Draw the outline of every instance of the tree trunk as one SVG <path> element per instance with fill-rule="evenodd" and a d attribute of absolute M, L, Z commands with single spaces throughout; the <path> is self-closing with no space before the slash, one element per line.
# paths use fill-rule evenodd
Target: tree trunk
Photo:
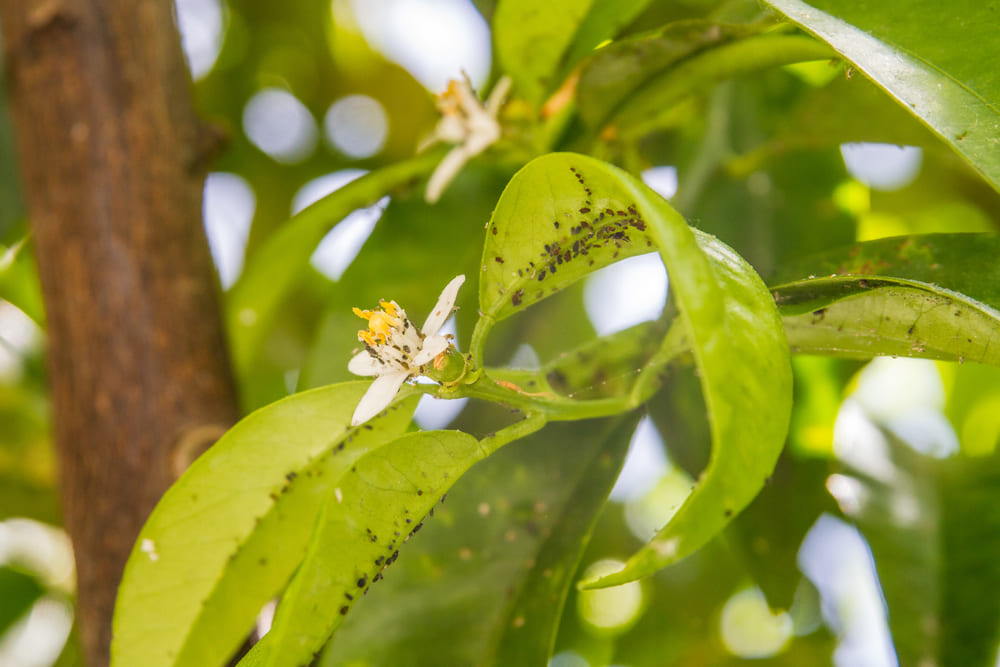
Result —
<path fill-rule="evenodd" d="M 22 176 L 47 312 L 48 358 L 64 518 L 75 549 L 78 580 L 78 622 L 88 664 L 95 667 L 108 663 L 112 609 L 123 566 L 141 526 L 159 497 L 187 462 L 235 420 L 237 411 L 219 308 L 219 290 L 201 223 L 201 199 L 205 166 L 216 142 L 193 112 L 190 87 L 170 0 L 1 0 L 0 8 L 12 105 Z"/>

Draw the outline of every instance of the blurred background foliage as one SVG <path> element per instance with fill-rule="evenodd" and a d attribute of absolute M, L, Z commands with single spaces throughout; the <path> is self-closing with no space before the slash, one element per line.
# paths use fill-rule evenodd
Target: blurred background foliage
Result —
<path fill-rule="evenodd" d="M 553 667 L 734 664 L 751 659 L 770 665 L 984 664 L 996 659 L 1000 562 L 996 445 L 1000 430 L 1000 369 L 885 357 L 873 363 L 799 356 L 794 361 L 796 399 L 786 453 L 760 497 L 720 539 L 690 558 L 640 583 L 609 591 L 571 592 L 560 622 Z M 464 67 L 480 91 L 498 78 L 488 30 L 496 2 L 372 0 L 178 0 L 178 16 L 201 114 L 223 131 L 227 141 L 205 185 L 205 223 L 224 291 L 238 283 L 242 268 L 293 213 L 361 173 L 410 158 L 438 119 L 433 96 Z M 857 241 L 910 233 L 998 231 L 1000 195 L 952 151 L 876 86 L 843 65 L 818 62 L 770 69 L 705 87 L 654 121 L 639 139 L 580 146 L 643 176 L 696 226 L 732 246 L 766 278 L 791 260 Z M 582 470 L 581 451 L 632 445 L 611 501 L 600 512 L 576 576 L 630 556 L 670 516 L 708 459 L 704 408 L 694 372 L 680 370 L 650 404 L 642 419 L 551 428 L 498 454 L 464 477 L 388 578 L 352 615 L 320 663 L 333 665 L 372 655 L 379 664 L 431 664 L 411 657 L 426 649 L 454 651 L 454 665 L 495 647 L 526 573 L 522 561 L 543 558 L 546 533 L 573 516 L 557 509 L 594 500 L 584 487 L 551 483 L 554 478 L 615 480 L 607 470 Z M 239 369 L 238 388 L 246 412 L 298 390 L 349 379 L 346 366 L 359 323 L 349 309 L 392 297 L 420 318 L 452 275 L 478 273 L 484 226 L 507 180 L 529 155 L 523 145 L 471 163 L 434 208 L 425 205 L 420 187 L 406 185 L 340 224 L 321 245 L 291 298 L 282 301 L 250 363 Z M 15 148 L 4 101 L 0 97 L 0 664 L 76 664 L 71 627 L 72 577 L 69 545 L 59 526 L 44 370 L 44 317 L 17 180 Z M 658 315 L 668 297 L 663 268 L 640 257 L 617 265 L 500 325 L 487 351 L 487 362 L 532 368 L 589 339 Z M 621 32 L 638 35 L 682 19 L 708 20 L 765 29 L 775 20 L 751 0 L 691 0 L 652 3 Z M 490 430 L 499 418 L 492 407 L 424 400 L 416 419 L 425 429 L 452 425 L 476 434 Z M 454 326 L 460 348 L 467 343 L 476 314 L 475 289 L 464 290 Z M 396 607 L 401 595 L 417 596 L 418 606 Z"/>

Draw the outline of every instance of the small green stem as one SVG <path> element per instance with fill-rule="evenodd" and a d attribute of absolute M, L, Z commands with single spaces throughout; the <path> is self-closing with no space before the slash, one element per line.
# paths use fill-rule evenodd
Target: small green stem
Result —
<path fill-rule="evenodd" d="M 489 454 L 494 453 L 504 445 L 532 434 L 538 431 L 547 424 L 547 418 L 539 413 L 527 414 L 524 419 L 502 429 L 482 439 L 480 443 Z"/>
<path fill-rule="evenodd" d="M 482 315 L 476 323 L 471 339 L 470 346 L 470 351 L 472 359 L 472 369 L 478 369 L 483 367 L 484 363 L 483 353 L 486 337 L 495 322 L 494 317 L 487 315 Z"/>
<path fill-rule="evenodd" d="M 505 380 L 494 379 L 486 369 L 482 369 L 469 383 L 450 388 L 429 387 L 420 390 L 446 398 L 473 398 L 506 404 L 527 414 L 539 414 L 549 420 L 558 421 L 592 418 L 615 415 L 634 409 L 649 399 L 661 385 L 663 368 L 679 356 L 690 349 L 681 320 L 677 320 L 671 327 L 655 354 L 645 363 L 632 389 L 625 395 L 599 399 L 577 400 L 556 395 L 547 391 L 537 392 L 526 392 L 518 385 Z M 551 365 L 538 371 L 537 386 L 548 386 L 544 381 L 545 375 L 556 367 Z"/>

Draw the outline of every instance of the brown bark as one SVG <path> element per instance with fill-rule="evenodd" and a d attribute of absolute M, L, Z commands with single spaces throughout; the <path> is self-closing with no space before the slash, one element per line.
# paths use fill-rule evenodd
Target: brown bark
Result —
<path fill-rule="evenodd" d="M 46 305 L 50 377 L 64 516 L 76 553 L 78 576 L 78 620 L 88 665 L 107 665 L 111 615 L 122 568 L 142 523 L 175 474 L 178 464 L 234 420 L 237 413 L 219 309 L 218 287 L 201 224 L 201 198 L 205 164 L 213 142 L 192 109 L 190 85 L 169 0 L 1 0 L 0 7 L 12 107 L 25 192 Z"/>

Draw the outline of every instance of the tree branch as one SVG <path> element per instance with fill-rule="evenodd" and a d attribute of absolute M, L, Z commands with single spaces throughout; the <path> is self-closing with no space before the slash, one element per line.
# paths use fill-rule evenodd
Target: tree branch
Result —
<path fill-rule="evenodd" d="M 236 419 L 237 411 L 219 309 L 219 290 L 201 223 L 201 198 L 209 132 L 193 112 L 189 81 L 169 0 L 4 0 L 0 9 L 22 179 L 37 251 L 48 322 L 49 366 L 65 523 L 73 541 L 77 561 L 79 625 L 89 665 L 107 665 L 111 615 L 121 571 L 142 522 L 182 465 Z"/>

